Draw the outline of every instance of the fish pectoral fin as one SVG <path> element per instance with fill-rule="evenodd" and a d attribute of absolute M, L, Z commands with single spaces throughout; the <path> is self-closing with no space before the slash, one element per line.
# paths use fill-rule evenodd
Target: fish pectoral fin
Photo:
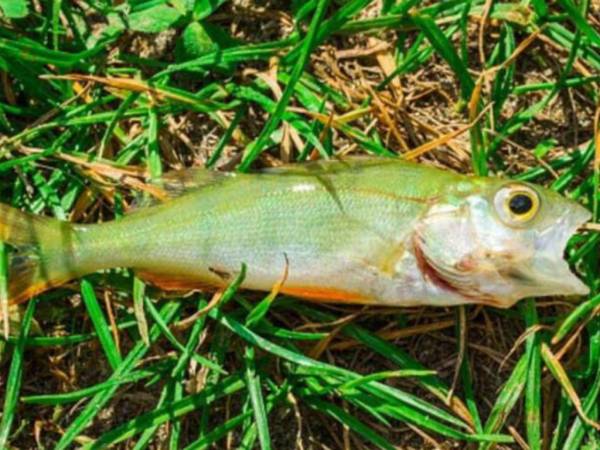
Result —
<path fill-rule="evenodd" d="M 374 303 L 374 300 L 367 298 L 362 294 L 335 288 L 311 286 L 284 286 L 281 288 L 280 292 L 289 295 L 319 302 L 332 303 L 365 304 L 370 304 Z"/>
<path fill-rule="evenodd" d="M 407 250 L 405 245 L 401 243 L 398 243 L 391 245 L 383 251 L 375 256 L 371 257 L 370 261 L 365 261 L 365 264 L 369 266 L 373 270 L 379 274 L 391 278 L 395 276 L 397 272 L 397 266 L 399 262 L 406 254 Z"/>
<path fill-rule="evenodd" d="M 193 290 L 211 290 L 216 288 L 223 287 L 218 282 L 212 281 L 195 279 L 188 276 L 184 276 L 168 274 L 163 274 L 147 271 L 136 271 L 136 276 L 148 283 L 164 291 L 170 291 L 187 292 Z"/>

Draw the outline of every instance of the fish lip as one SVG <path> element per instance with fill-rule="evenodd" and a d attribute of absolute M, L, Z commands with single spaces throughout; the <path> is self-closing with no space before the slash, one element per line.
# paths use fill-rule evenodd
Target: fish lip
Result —
<path fill-rule="evenodd" d="M 563 223 L 562 233 L 558 241 L 556 249 L 561 257 L 564 254 L 567 244 L 571 237 L 586 223 L 592 218 L 592 213 L 588 210 L 578 204 L 570 213 L 568 212 L 562 216 L 561 220 Z M 560 224 L 557 228 L 560 230 Z"/>

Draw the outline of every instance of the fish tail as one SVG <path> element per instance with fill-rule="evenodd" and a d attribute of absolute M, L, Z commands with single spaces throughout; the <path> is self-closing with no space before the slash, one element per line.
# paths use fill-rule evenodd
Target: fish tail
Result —
<path fill-rule="evenodd" d="M 9 304 L 16 304 L 21 303 L 53 287 L 63 284 L 80 275 L 77 269 L 76 253 L 77 235 L 74 226 L 67 222 L 32 215 L 0 203 L 0 239 L 14 247 L 16 251 L 11 252 L 9 259 L 8 282 Z"/>

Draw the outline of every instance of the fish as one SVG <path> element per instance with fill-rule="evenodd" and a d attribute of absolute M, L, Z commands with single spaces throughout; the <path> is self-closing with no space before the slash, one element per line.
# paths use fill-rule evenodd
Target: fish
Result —
<path fill-rule="evenodd" d="M 483 304 L 506 309 L 525 297 L 587 295 L 590 289 L 571 271 L 563 256 L 568 239 L 592 216 L 585 207 L 541 186 L 509 179 L 471 176 L 392 158 L 358 158 L 318 161 L 272 168 L 253 173 L 234 173 L 194 168 L 167 174 L 158 185 L 165 198 L 161 201 L 141 201 L 137 208 L 119 219 L 96 224 L 79 224 L 33 215 L 0 203 L 0 239 L 15 248 L 9 260 L 9 304 L 18 304 L 38 294 L 95 272 L 117 268 L 131 268 L 140 278 L 166 291 L 214 290 L 223 288 L 239 275 L 242 265 L 248 268 L 240 288 L 267 292 L 280 282 L 280 293 L 319 302 L 395 306 Z"/>

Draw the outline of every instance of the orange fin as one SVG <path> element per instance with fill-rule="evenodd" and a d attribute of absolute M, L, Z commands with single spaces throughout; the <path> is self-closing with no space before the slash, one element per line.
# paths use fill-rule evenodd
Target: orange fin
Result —
<path fill-rule="evenodd" d="M 138 277 L 164 291 L 174 291 L 185 292 L 193 290 L 212 290 L 225 287 L 227 283 L 224 278 L 220 283 L 217 279 L 211 280 L 200 280 L 178 275 L 162 274 L 151 272 L 142 271 L 135 273 Z M 321 302 L 336 303 L 359 304 L 371 304 L 375 302 L 371 299 L 367 298 L 360 294 L 333 288 L 306 286 L 283 286 L 279 292 L 310 300 Z"/>
<path fill-rule="evenodd" d="M 44 259 L 39 256 L 34 248 L 25 248 L 20 249 L 17 253 L 10 255 L 9 262 L 9 279 L 8 294 L 9 304 L 19 304 L 24 302 L 35 296 L 53 288 L 58 287 L 78 277 L 79 273 L 71 272 L 56 253 L 49 253 L 50 256 Z"/>
<path fill-rule="evenodd" d="M 153 273 L 155 272 L 139 271 L 135 273 L 138 277 L 164 291 L 179 291 L 202 290 L 211 290 L 222 286 L 217 282 L 203 280 L 193 279 L 189 277 L 185 277 L 174 275 Z"/>
<path fill-rule="evenodd" d="M 15 247 L 15 251 L 10 253 L 8 270 L 9 274 L 8 298 L 11 305 L 21 303 L 32 297 L 49 289 L 63 284 L 84 274 L 71 264 L 73 249 L 77 242 L 76 233 L 73 227 L 68 223 L 49 218 L 35 216 L 21 211 L 4 204 L 0 204 L 0 239 Z"/>
<path fill-rule="evenodd" d="M 36 281 L 32 284 L 24 286 L 19 279 L 17 282 L 10 281 L 9 292 L 9 305 L 17 305 L 26 302 L 31 298 L 46 291 L 63 285 L 70 281 L 70 277 L 64 279 L 48 280 L 40 280 Z"/>
<path fill-rule="evenodd" d="M 371 304 L 375 302 L 373 300 L 365 297 L 361 294 L 333 288 L 308 286 L 283 286 L 280 291 L 281 292 L 290 295 L 320 302 L 334 303 L 363 304 Z"/>

